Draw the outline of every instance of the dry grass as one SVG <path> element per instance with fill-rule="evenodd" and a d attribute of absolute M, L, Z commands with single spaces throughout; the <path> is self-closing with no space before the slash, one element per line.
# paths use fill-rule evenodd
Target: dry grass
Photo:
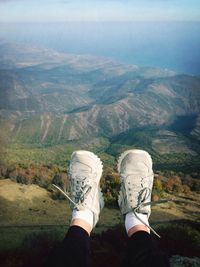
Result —
<path fill-rule="evenodd" d="M 50 193 L 44 189 L 36 185 L 25 185 L 16 183 L 7 179 L 5 180 L 0 180 L 0 211 L 1 225 L 27 225 L 50 224 L 67 224 L 70 218 L 70 213 L 69 206 L 66 201 L 55 201 L 50 197 Z"/>
<path fill-rule="evenodd" d="M 44 189 L 36 185 L 25 185 L 14 182 L 8 179 L 5 179 L 0 181 L 0 217 L 1 239 L 4 240 L 3 245 L 5 247 L 5 243 L 9 241 L 11 247 L 16 246 L 20 243 L 19 239 L 22 239 L 34 232 L 37 233 L 42 231 L 59 232 L 60 237 L 64 236 L 70 223 L 71 215 L 68 200 L 53 200 L 50 193 Z M 200 222 L 200 195 L 193 193 L 189 196 L 183 195 L 183 194 L 174 196 L 170 195 L 166 195 L 169 199 L 173 198 L 177 202 L 171 202 L 153 207 L 150 220 L 154 227 L 167 223 L 171 221 L 177 221 L 188 220 L 196 222 Z M 104 208 L 100 215 L 100 219 L 94 233 L 100 233 L 108 229 L 113 228 L 117 225 L 124 223 L 121 215 L 119 209 Z"/>
<path fill-rule="evenodd" d="M 197 222 L 200 222 L 200 194 L 194 193 L 190 193 L 190 195 L 188 196 L 184 194 L 171 195 L 169 194 L 165 197 L 168 199 L 172 199 L 175 201 L 173 202 L 168 202 L 168 203 L 155 206 L 152 209 L 151 221 L 154 222 L 159 222 L 157 221 L 163 222 L 173 220 L 189 220 Z"/>
<path fill-rule="evenodd" d="M 64 225 L 68 226 L 69 224 L 71 214 L 68 201 L 66 200 L 53 200 L 49 192 L 42 188 L 36 185 L 29 185 L 19 184 L 7 179 L 3 180 L 0 180 L 0 225 L 44 225 Z M 174 196 L 170 195 L 166 195 L 169 199 L 173 198 L 176 202 L 171 202 L 152 207 L 152 214 L 150 218 L 151 222 L 163 222 L 172 220 L 185 219 L 195 221 L 200 221 L 200 195 L 193 193 L 189 196 L 182 194 Z M 104 208 L 101 214 L 99 223 L 97 229 L 98 232 L 106 228 L 112 227 L 122 222 L 122 218 L 118 209 Z"/>

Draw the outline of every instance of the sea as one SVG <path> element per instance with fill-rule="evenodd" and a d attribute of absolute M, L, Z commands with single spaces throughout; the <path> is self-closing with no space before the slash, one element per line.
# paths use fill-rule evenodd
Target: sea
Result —
<path fill-rule="evenodd" d="M 130 22 L 71 22 L 41 23 L 37 22 L 33 23 L 0 23 L 0 38 L 8 41 L 54 49 L 61 52 L 77 54 L 87 54 L 108 57 L 118 62 L 146 67 L 158 67 L 173 70 L 179 73 L 183 73 L 193 75 L 200 75 L 200 22 Z"/>

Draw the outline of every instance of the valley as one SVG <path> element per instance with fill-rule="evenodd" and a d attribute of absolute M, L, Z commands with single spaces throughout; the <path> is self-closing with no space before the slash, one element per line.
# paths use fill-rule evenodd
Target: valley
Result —
<path fill-rule="evenodd" d="M 199 141 L 200 88 L 200 76 L 181 75 L 169 70 L 164 70 L 156 68 L 141 68 L 137 66 L 117 63 L 107 58 L 59 53 L 49 49 L 18 45 L 0 40 L 0 119 L 1 135 L 6 137 L 8 145 L 6 147 L 8 161 L 13 162 L 12 155 L 18 153 L 17 161 L 24 160 L 23 155 L 20 156 L 16 148 L 23 147 L 24 151 L 34 149 L 29 154 L 33 154 L 41 148 L 41 154 L 45 150 L 56 152 L 58 147 L 78 147 L 108 153 L 111 157 L 116 156 L 117 152 L 112 152 L 114 147 L 120 146 L 119 152 L 123 150 L 123 146 L 138 147 L 146 149 L 159 157 L 173 153 L 190 158 L 196 162 L 200 152 Z M 190 127 L 186 125 L 190 120 Z M 126 136 L 125 143 L 122 137 Z M 182 128 L 178 126 L 183 123 Z"/>

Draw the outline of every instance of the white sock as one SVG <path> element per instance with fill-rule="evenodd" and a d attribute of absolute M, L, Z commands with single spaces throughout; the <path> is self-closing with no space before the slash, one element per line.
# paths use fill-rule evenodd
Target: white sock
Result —
<path fill-rule="evenodd" d="M 133 212 L 130 212 L 126 214 L 125 219 L 125 224 L 126 232 L 128 233 L 129 230 L 133 227 L 140 224 L 140 225 L 142 224 L 144 225 L 134 214 Z M 148 218 L 149 217 L 145 214 L 137 213 L 137 216 L 144 222 L 148 225 L 149 225 Z M 150 229 L 149 232 L 150 234 Z"/>
<path fill-rule="evenodd" d="M 93 212 L 90 210 L 86 209 L 84 210 L 79 210 L 81 211 L 75 210 L 73 210 L 72 213 L 72 220 L 77 219 L 81 219 L 87 222 L 91 227 L 92 229 L 93 227 Z"/>

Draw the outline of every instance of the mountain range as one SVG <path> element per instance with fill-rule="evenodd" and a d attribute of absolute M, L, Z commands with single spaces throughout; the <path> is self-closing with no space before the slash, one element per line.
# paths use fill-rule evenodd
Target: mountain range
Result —
<path fill-rule="evenodd" d="M 187 154 L 197 158 L 200 151 L 200 76 L 193 76 L 185 74 L 178 74 L 170 70 L 121 64 L 108 58 L 85 55 L 64 54 L 56 51 L 39 47 L 28 46 L 11 43 L 0 39 L 0 121 L 1 131 L 10 138 L 12 143 L 49 145 L 50 146 L 72 142 L 89 142 L 103 138 L 108 141 L 107 152 L 114 155 L 115 148 L 121 146 L 140 146 L 148 148 L 161 155 L 175 153 Z"/>

